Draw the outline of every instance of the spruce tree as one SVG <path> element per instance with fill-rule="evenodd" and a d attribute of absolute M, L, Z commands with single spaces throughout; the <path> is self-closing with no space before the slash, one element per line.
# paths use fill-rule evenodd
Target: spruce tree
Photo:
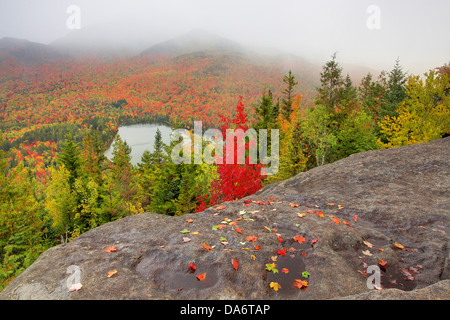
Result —
<path fill-rule="evenodd" d="M 320 75 L 321 75 L 320 81 L 321 83 L 321 87 L 317 89 L 318 93 L 318 97 L 316 99 L 315 104 L 321 105 L 325 106 L 328 111 L 334 113 L 336 112 L 336 109 L 339 105 L 341 97 L 341 91 L 343 87 L 342 69 L 336 61 L 336 53 L 334 53 L 331 60 L 327 62 L 323 67 L 323 70 Z"/>
<path fill-rule="evenodd" d="M 70 186 L 72 190 L 76 179 L 78 178 L 80 174 L 81 160 L 80 156 L 81 152 L 78 147 L 80 143 L 75 143 L 70 133 L 68 133 L 62 150 L 58 157 L 59 164 L 63 164 L 70 174 L 68 179 Z"/>
<path fill-rule="evenodd" d="M 385 97 L 385 103 L 384 107 L 381 111 L 381 116 L 384 118 L 386 115 L 391 117 L 398 115 L 396 110 L 398 105 L 407 98 L 405 86 L 407 79 L 407 74 L 403 72 L 402 68 L 399 63 L 399 60 L 397 59 L 393 69 L 388 75 L 387 86 L 387 91 Z"/>
<path fill-rule="evenodd" d="M 294 95 L 294 88 L 298 83 L 295 79 L 294 75 L 293 75 L 291 70 L 289 70 L 288 75 L 284 75 L 283 81 L 286 85 L 287 87 L 281 92 L 284 96 L 284 98 L 282 98 L 281 109 L 281 113 L 284 118 L 284 119 L 289 120 L 289 118 L 292 112 L 292 106 Z"/>

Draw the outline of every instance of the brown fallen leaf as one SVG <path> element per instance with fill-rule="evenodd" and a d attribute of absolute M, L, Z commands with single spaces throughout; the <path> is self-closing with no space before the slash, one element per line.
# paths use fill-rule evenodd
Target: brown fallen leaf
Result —
<path fill-rule="evenodd" d="M 373 246 L 373 244 L 371 244 L 371 243 L 367 241 L 363 241 L 364 244 L 370 248 L 374 247 Z"/>

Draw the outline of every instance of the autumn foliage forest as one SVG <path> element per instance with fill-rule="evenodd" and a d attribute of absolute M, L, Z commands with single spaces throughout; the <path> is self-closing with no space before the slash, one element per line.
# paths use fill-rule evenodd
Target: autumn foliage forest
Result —
<path fill-rule="evenodd" d="M 434 66 L 424 75 L 407 75 L 398 60 L 390 71 L 380 73 L 379 77 L 369 74 L 356 85 L 339 65 L 336 54 L 324 63 L 317 87 L 310 81 L 312 75 L 284 69 L 279 65 L 255 63 L 240 54 L 220 53 L 194 53 L 173 58 L 155 54 L 126 59 L 105 59 L 90 57 L 41 63 L 26 63 L 13 58 L 0 61 L 0 290 L 50 247 L 71 240 L 92 228 L 128 215 L 150 212 L 172 215 L 199 212 L 212 205 L 241 198 L 254 193 L 265 185 L 291 177 L 299 173 L 346 157 L 354 153 L 431 141 L 450 133 L 450 65 Z M 155 137 L 155 149 L 145 152 L 138 167 L 130 164 L 130 147 L 116 133 L 120 125 L 136 123 L 164 123 L 174 128 L 191 128 L 194 121 L 203 121 L 203 128 L 232 128 L 279 129 L 280 162 L 277 175 L 265 176 L 260 175 L 261 164 L 174 164 L 169 156 L 175 143 L 164 145 L 159 134 Z M 103 153 L 112 142 L 114 157 L 110 162 Z"/>

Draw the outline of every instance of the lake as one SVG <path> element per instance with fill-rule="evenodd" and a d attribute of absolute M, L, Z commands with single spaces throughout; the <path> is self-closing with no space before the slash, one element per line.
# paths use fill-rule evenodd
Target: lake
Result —
<path fill-rule="evenodd" d="M 118 128 L 118 134 L 131 148 L 131 162 L 134 166 L 139 163 L 144 152 L 146 149 L 153 153 L 155 135 L 158 128 L 161 132 L 162 140 L 165 144 L 170 144 L 170 136 L 172 132 L 171 128 L 165 125 L 157 124 L 138 124 L 132 125 L 122 126 Z M 105 155 L 108 159 L 112 159 L 113 143 L 105 153 Z"/>

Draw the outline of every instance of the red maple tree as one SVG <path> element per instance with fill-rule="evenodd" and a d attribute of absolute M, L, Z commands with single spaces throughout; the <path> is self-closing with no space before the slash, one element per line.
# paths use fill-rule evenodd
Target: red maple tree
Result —
<path fill-rule="evenodd" d="M 244 156 L 245 160 L 244 164 L 239 164 L 237 160 L 243 151 L 246 154 L 250 147 L 256 147 L 256 142 L 254 139 L 245 143 L 245 150 L 238 150 L 238 143 L 233 143 L 233 146 L 226 146 L 227 134 L 227 130 L 233 126 L 235 130 L 242 129 L 244 133 L 249 129 L 247 125 L 247 115 L 244 111 L 245 106 L 242 101 L 242 96 L 239 96 L 239 100 L 236 106 L 236 113 L 232 120 L 224 116 L 220 116 L 223 123 L 222 128 L 222 132 L 224 144 L 223 145 L 222 163 L 217 165 L 217 171 L 220 178 L 212 182 L 211 187 L 211 193 L 207 205 L 206 194 L 198 198 L 199 203 L 196 209 L 196 213 L 202 211 L 208 207 L 224 201 L 233 201 L 255 193 L 262 187 L 262 177 L 261 172 L 262 164 L 259 163 L 255 164 L 251 163 L 249 155 Z M 226 153 L 226 148 L 234 147 L 234 160 L 227 164 Z"/>

